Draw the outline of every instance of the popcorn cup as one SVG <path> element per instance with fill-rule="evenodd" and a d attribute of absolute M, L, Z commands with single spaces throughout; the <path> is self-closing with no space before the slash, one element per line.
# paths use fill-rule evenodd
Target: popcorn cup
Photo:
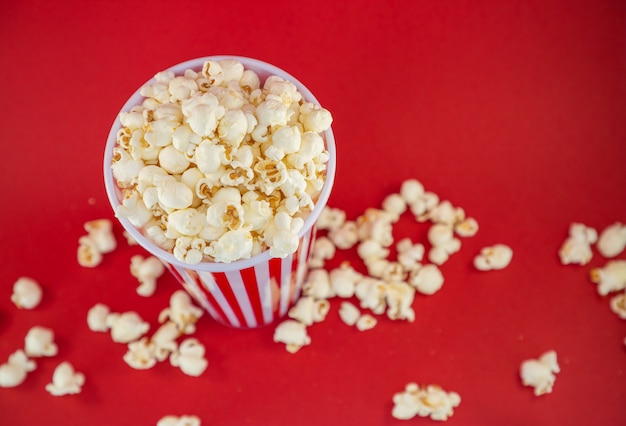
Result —
<path fill-rule="evenodd" d="M 310 250 L 315 240 L 315 224 L 327 202 L 334 182 L 336 159 L 334 136 L 331 128 L 322 133 L 329 156 L 324 184 L 313 209 L 305 219 L 303 227 L 298 233 L 299 245 L 295 252 L 283 258 L 272 258 L 268 250 L 247 259 L 226 263 L 204 261 L 193 265 L 178 260 L 172 253 L 161 248 L 152 242 L 126 218 L 117 218 L 123 227 L 143 248 L 163 262 L 166 267 L 198 304 L 204 308 L 215 321 L 236 328 L 253 328 L 270 324 L 285 315 L 298 298 L 307 275 Z M 251 58 L 235 56 L 210 56 L 187 61 L 169 68 L 177 75 L 181 75 L 185 69 L 201 70 L 204 62 L 210 60 L 236 59 L 247 69 L 256 71 L 262 83 L 269 75 L 276 75 L 293 83 L 307 102 L 320 103 L 304 85 L 291 75 L 273 65 Z M 115 180 L 111 169 L 113 149 L 116 145 L 116 134 L 122 125 L 118 115 L 108 135 L 104 158 L 104 176 L 107 195 L 114 210 L 121 204 L 122 193 Z M 138 89 L 122 107 L 122 111 L 127 111 L 132 107 L 141 103 L 143 98 Z M 151 84 L 156 80 L 152 79 L 145 84 Z"/>

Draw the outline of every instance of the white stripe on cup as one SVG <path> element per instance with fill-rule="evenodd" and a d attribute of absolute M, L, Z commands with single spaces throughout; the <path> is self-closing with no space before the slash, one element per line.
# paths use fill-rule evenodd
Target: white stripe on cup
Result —
<path fill-rule="evenodd" d="M 247 324 L 250 327 L 255 327 L 258 325 L 243 281 L 240 271 L 230 271 L 225 273 L 230 286 L 237 300 Z"/>
<path fill-rule="evenodd" d="M 240 322 L 234 313 L 230 305 L 219 288 L 210 272 L 199 271 L 198 273 L 202 281 L 207 288 L 208 291 L 212 294 L 219 306 L 222 310 L 226 316 L 231 325 L 237 327 L 241 326 Z M 217 316 L 213 318 L 219 318 Z"/>
<path fill-rule="evenodd" d="M 217 312 L 209 302 L 205 294 L 201 290 L 198 285 L 195 279 L 188 274 L 186 270 L 177 268 L 175 267 L 178 273 L 184 280 L 183 284 L 187 292 L 190 293 L 199 304 L 206 309 L 213 318 L 219 318 Z"/>
<path fill-rule="evenodd" d="M 280 304 L 279 315 L 281 316 L 285 315 L 290 304 L 289 296 L 291 287 L 291 276 L 293 259 L 293 255 L 291 254 L 281 260 L 281 270 L 280 293 Z"/>
<path fill-rule="evenodd" d="M 263 316 L 264 323 L 268 324 L 272 321 L 273 317 L 272 301 L 269 268 L 269 261 L 254 266 L 257 285 Z"/>

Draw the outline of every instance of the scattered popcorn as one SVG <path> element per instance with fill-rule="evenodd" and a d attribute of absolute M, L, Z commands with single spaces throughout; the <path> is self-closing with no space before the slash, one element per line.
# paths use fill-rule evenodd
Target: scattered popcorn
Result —
<path fill-rule="evenodd" d="M 411 271 L 420 267 L 419 263 L 423 260 L 425 249 L 423 245 L 419 243 L 413 244 L 410 238 L 407 237 L 402 239 L 396 244 L 397 256 L 398 261 L 407 271 Z"/>
<path fill-rule="evenodd" d="M 363 276 L 355 270 L 348 262 L 344 262 L 337 268 L 330 271 L 329 275 L 332 288 L 335 295 L 340 297 L 347 298 L 352 297 L 354 294 L 356 282 Z"/>
<path fill-rule="evenodd" d="M 340 306 L 339 315 L 342 321 L 346 324 L 350 326 L 355 325 L 361 316 L 361 314 L 359 310 L 356 306 L 351 303 L 347 301 L 343 301 Z"/>
<path fill-rule="evenodd" d="M 313 245 L 310 256 L 309 263 L 309 268 L 322 268 L 324 265 L 326 260 L 333 258 L 336 252 L 336 248 L 333 242 L 329 238 L 325 236 L 321 236 L 316 239 Z"/>
<path fill-rule="evenodd" d="M 154 344 L 146 337 L 144 337 L 139 340 L 128 343 L 128 351 L 124 354 L 123 359 L 131 368 L 142 370 L 151 368 L 156 364 L 157 360 L 155 354 L 155 349 Z"/>
<path fill-rule="evenodd" d="M 164 273 L 165 268 L 162 262 L 154 256 L 149 256 L 145 258 L 140 255 L 135 255 L 131 257 L 130 272 L 140 282 L 140 286 L 136 290 L 139 295 L 146 297 L 152 296 L 156 289 L 156 280 Z"/>
<path fill-rule="evenodd" d="M 375 314 L 380 315 L 384 313 L 387 308 L 386 298 L 387 288 L 387 284 L 381 280 L 373 277 L 365 277 L 356 283 L 355 293 L 356 297 L 359 299 L 361 308 L 366 309 L 370 309 Z"/>
<path fill-rule="evenodd" d="M 336 208 L 325 206 L 320 215 L 316 223 L 317 229 L 324 230 L 336 230 L 344 224 L 346 220 L 346 214 L 343 210 Z"/>
<path fill-rule="evenodd" d="M 335 229 L 331 229 L 328 234 L 328 237 L 337 248 L 345 250 L 349 249 L 355 245 L 358 242 L 359 238 L 357 231 L 357 224 L 353 221 L 345 221 L 342 225 Z"/>
<path fill-rule="evenodd" d="M 407 210 L 407 204 L 404 198 L 399 194 L 390 194 L 383 199 L 382 206 L 383 210 L 387 212 L 392 215 L 394 221 L 397 221 L 402 214 Z"/>
<path fill-rule="evenodd" d="M 26 354 L 20 349 L 11 354 L 8 359 L 7 363 L 0 365 L 0 387 L 14 387 L 20 385 L 25 380 L 27 373 L 33 371 L 36 367 L 35 361 L 29 360 Z"/>
<path fill-rule="evenodd" d="M 475 236 L 479 228 L 478 223 L 475 219 L 471 218 L 467 218 L 460 222 L 459 222 L 454 225 L 454 230 L 456 234 L 462 237 L 471 237 Z"/>
<path fill-rule="evenodd" d="M 109 307 L 103 304 L 99 303 L 90 308 L 88 312 L 87 319 L 88 326 L 91 331 L 98 332 L 105 332 L 109 330 L 109 325 L 107 322 L 107 316 L 111 313 Z"/>
<path fill-rule="evenodd" d="M 110 330 L 113 341 L 119 343 L 129 343 L 139 338 L 149 330 L 149 324 L 141 319 L 141 318 L 135 311 L 129 311 L 120 314 L 116 313 L 110 313 L 106 319 L 106 323 Z"/>
<path fill-rule="evenodd" d="M 560 373 L 560 368 L 557 361 L 557 355 L 555 351 L 551 350 L 543 354 L 537 359 L 530 359 L 523 362 L 520 367 L 520 375 L 523 385 L 534 387 L 534 393 L 536 397 L 551 392 L 556 379 L 555 373 Z"/>
<path fill-rule="evenodd" d="M 306 331 L 306 325 L 295 320 L 285 320 L 276 327 L 273 338 L 274 342 L 281 343 L 285 343 L 287 352 L 295 353 L 302 347 L 311 343 L 311 340 Z"/>
<path fill-rule="evenodd" d="M 616 314 L 622 319 L 626 319 L 626 292 L 625 292 L 611 298 L 610 303 L 611 310 Z"/>
<path fill-rule="evenodd" d="M 328 271 L 324 269 L 314 269 L 309 271 L 308 275 L 303 285 L 302 291 L 304 296 L 310 296 L 318 300 L 330 298 L 336 296 L 331 285 L 330 278 Z"/>
<path fill-rule="evenodd" d="M 497 244 L 492 246 L 483 248 L 480 252 L 474 259 L 474 265 L 478 270 L 485 271 L 502 269 L 508 266 L 512 258 L 513 253 L 511 248 L 503 244 Z"/>
<path fill-rule="evenodd" d="M 57 346 L 54 341 L 54 334 L 52 330 L 41 326 L 33 326 L 28 332 L 25 338 L 25 352 L 28 357 L 41 357 L 45 356 L 47 357 L 56 355 L 58 351 Z"/>
<path fill-rule="evenodd" d="M 357 223 L 358 239 L 361 241 L 371 239 L 380 243 L 383 247 L 387 247 L 391 246 L 393 242 L 392 225 L 394 220 L 394 216 L 386 211 L 373 208 L 368 208 L 362 215 L 357 218 L 356 225 Z"/>
<path fill-rule="evenodd" d="M 461 246 L 460 240 L 454 237 L 454 230 L 451 224 L 444 223 L 435 223 L 429 228 L 428 235 L 428 240 L 432 246 L 428 254 L 428 259 L 433 263 L 437 265 L 441 265 L 447 261 L 450 255 L 459 251 Z"/>
<path fill-rule="evenodd" d="M 72 365 L 68 362 L 63 362 L 57 366 L 53 373 L 52 382 L 46 385 L 45 389 L 51 394 L 55 396 L 60 396 L 70 394 L 79 394 L 85 381 L 85 376 L 81 373 L 75 371 Z"/>
<path fill-rule="evenodd" d="M 124 230 L 123 232 L 123 236 L 126 238 L 127 244 L 130 246 L 134 246 L 139 244 L 137 242 L 133 237 L 128 231 Z"/>
<path fill-rule="evenodd" d="M 206 369 L 208 365 L 208 361 L 204 358 L 205 354 L 205 348 L 196 338 L 188 338 L 181 343 L 177 351 L 173 352 L 170 356 L 170 362 L 172 366 L 179 367 L 184 374 L 196 377 L 202 374 Z"/>
<path fill-rule="evenodd" d="M 430 385 L 421 387 L 415 383 L 410 383 L 405 386 L 405 391 L 394 394 L 393 399 L 394 406 L 392 410 L 392 416 L 397 419 L 403 420 L 407 420 L 416 416 L 425 417 L 429 417 L 433 420 L 445 421 L 449 417 L 453 415 L 453 409 L 460 405 L 461 400 L 460 395 L 455 392 L 447 392 L 437 385 Z"/>
<path fill-rule="evenodd" d="M 415 289 L 405 282 L 389 282 L 386 287 L 387 315 L 391 320 L 405 319 L 411 322 L 415 320 L 415 314 L 412 305 L 414 299 Z"/>
<path fill-rule="evenodd" d="M 14 284 L 11 299 L 14 304 L 19 308 L 26 309 L 32 309 L 38 306 L 42 299 L 42 290 L 39 284 L 34 279 L 26 277 L 20 277 Z"/>
<path fill-rule="evenodd" d="M 79 238 L 79 246 L 77 252 L 77 260 L 80 266 L 86 267 L 93 268 L 97 266 L 101 263 L 103 258 L 102 253 L 98 249 L 97 244 L 92 239 L 87 236 L 83 236 Z"/>
<path fill-rule="evenodd" d="M 168 415 L 163 417 L 157 422 L 157 426 L 201 426 L 201 421 L 197 416 L 189 415 L 183 415 L 179 417 L 172 415 Z"/>
<path fill-rule="evenodd" d="M 626 226 L 619 222 L 617 222 L 607 227 L 601 232 L 597 242 L 597 248 L 601 255 L 608 258 L 614 257 L 620 254 L 626 247 Z"/>
<path fill-rule="evenodd" d="M 418 291 L 423 294 L 431 295 L 440 290 L 444 282 L 444 277 L 437 265 L 432 264 L 428 264 L 420 267 L 411 273 L 409 277 L 408 283 L 414 287 Z"/>
<path fill-rule="evenodd" d="M 359 331 L 365 331 L 373 328 L 377 324 L 377 320 L 371 315 L 369 314 L 364 314 L 360 316 L 355 325 Z"/>
<path fill-rule="evenodd" d="M 151 337 L 151 342 L 154 346 L 154 352 L 155 356 L 158 361 L 164 361 L 169 355 L 177 350 L 178 346 L 176 340 L 181 334 L 177 325 L 170 321 L 163 323 Z"/>
<path fill-rule="evenodd" d="M 314 323 L 323 321 L 330 309 L 330 303 L 326 300 L 316 300 L 312 297 L 308 296 L 304 296 L 299 298 L 295 305 L 289 310 L 288 315 L 289 317 L 298 321 L 308 326 Z"/>
<path fill-rule="evenodd" d="M 183 290 L 177 290 L 170 296 L 170 306 L 164 309 L 160 312 L 158 320 L 162 323 L 168 320 L 176 324 L 180 333 L 185 334 L 190 334 L 194 333 L 196 328 L 195 325 L 198 319 L 202 316 L 204 311 L 193 304 L 188 293 Z"/>
<path fill-rule="evenodd" d="M 155 75 L 155 82 L 140 88 L 144 101 L 119 115 L 122 126 L 118 132 L 111 167 L 114 179 L 123 193 L 122 205 L 116 209 L 116 216 L 127 219 L 164 250 L 170 250 L 177 259 L 192 265 L 203 261 L 230 262 L 249 257 L 268 249 L 272 257 L 283 257 L 295 252 L 299 244 L 298 231 L 322 189 L 329 157 L 322 134 L 330 128 L 332 116 L 326 109 L 305 100 L 294 84 L 277 76 L 270 76 L 262 83 L 256 73 L 235 60 L 205 61 L 201 72 L 187 70 L 180 76 L 167 71 Z M 214 195 L 224 189 L 235 192 L 238 198 L 219 201 Z M 290 220 L 275 224 L 280 214 L 286 214 Z M 324 226 L 324 219 L 338 220 L 324 214 L 317 226 Z"/>
<path fill-rule="evenodd" d="M 591 244 L 594 244 L 598 238 L 597 231 L 580 223 L 571 223 L 569 230 L 569 235 L 562 245 L 559 251 L 559 256 L 562 264 L 579 264 L 583 265 L 588 263 L 591 259 L 593 254 L 591 248 Z"/>
<path fill-rule="evenodd" d="M 590 274 L 590 278 L 592 282 L 598 284 L 597 290 L 600 295 L 605 296 L 609 293 L 622 290 L 626 288 L 626 260 L 614 260 L 606 263 L 604 267 L 591 269 Z"/>
<path fill-rule="evenodd" d="M 103 254 L 109 253 L 115 250 L 117 246 L 117 243 L 112 231 L 112 222 L 108 219 L 99 219 L 86 222 L 84 225 L 84 229 L 88 232 L 88 236 L 95 244 L 98 251 Z"/>
<path fill-rule="evenodd" d="M 414 179 L 408 179 L 403 181 L 400 188 L 400 195 L 408 205 L 418 202 L 424 194 L 424 187 L 418 180 Z"/>

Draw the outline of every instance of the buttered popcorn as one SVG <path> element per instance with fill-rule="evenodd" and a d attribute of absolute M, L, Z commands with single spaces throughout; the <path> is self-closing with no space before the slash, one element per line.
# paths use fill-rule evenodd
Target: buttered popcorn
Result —
<path fill-rule="evenodd" d="M 323 185 L 329 155 L 321 134 L 330 128 L 332 116 L 326 109 L 305 100 L 294 84 L 277 76 L 269 76 L 264 83 L 252 70 L 247 70 L 236 60 L 206 61 L 201 72 L 187 70 L 180 77 L 169 71 L 157 73 L 154 82 L 139 90 L 145 98 L 142 103 L 119 115 L 122 127 L 118 130 L 111 168 L 124 199 L 116 210 L 116 216 L 127 218 L 158 246 L 173 253 L 178 260 L 191 264 L 207 261 L 226 263 L 251 257 L 269 248 L 272 257 L 285 257 L 297 250 L 303 220 L 312 209 Z"/>

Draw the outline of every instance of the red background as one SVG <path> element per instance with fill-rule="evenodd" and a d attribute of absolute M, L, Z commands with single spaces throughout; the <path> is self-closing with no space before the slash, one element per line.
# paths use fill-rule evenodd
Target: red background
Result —
<path fill-rule="evenodd" d="M 597 252 L 588 266 L 561 265 L 556 255 L 571 222 L 582 222 L 599 230 L 616 221 L 626 222 L 626 3 L 619 1 L 521 1 L 255 2 L 154 2 L 17 1 L 0 3 L 1 112 L 0 201 L 0 363 L 22 345 L 27 330 L 36 324 L 53 328 L 60 353 L 54 358 L 38 359 L 38 366 L 17 389 L 0 389 L 0 424 L 15 425 L 152 425 L 165 414 L 197 414 L 205 425 L 370 425 L 435 424 L 430 419 L 396 420 L 391 417 L 392 395 L 408 382 L 437 383 L 462 395 L 450 425 L 613 425 L 626 424 L 625 323 L 609 310 L 609 297 L 600 297 L 588 277 L 589 269 L 607 262 Z M 75 255 L 85 220 L 114 217 L 105 197 L 101 163 L 106 135 L 120 107 L 134 90 L 158 71 L 191 58 L 216 54 L 234 54 L 267 60 L 299 78 L 333 114 L 339 166 L 330 205 L 345 209 L 351 219 L 399 188 L 402 180 L 413 177 L 478 220 L 481 228 L 442 268 L 446 281 L 440 293 L 415 298 L 416 322 L 394 322 L 381 317 L 375 329 L 361 333 L 339 322 L 336 299 L 326 321 L 308 328 L 313 343 L 293 356 L 272 341 L 273 326 L 247 332 L 226 328 L 203 316 L 195 336 L 206 346 L 209 369 L 199 378 L 188 377 L 164 362 L 147 371 L 134 371 L 121 360 L 126 347 L 86 328 L 86 312 L 99 301 L 116 311 L 135 310 L 156 329 L 158 314 L 178 285 L 170 275 L 161 278 L 155 296 L 146 299 L 135 294 L 136 280 L 129 274 L 129 257 L 142 249 L 127 246 L 116 224 L 119 246 L 96 270 L 79 267 Z M 517 378 L 520 361 L 556 349 L 561 367 L 553 393 L 537 398 Z M 43 390 L 57 364 L 66 359 L 87 376 L 80 395 L 53 397 Z M 512 264 L 503 271 L 478 273 L 470 261 L 481 247 L 501 241 L 514 249 Z M 18 310 L 10 301 L 12 284 L 22 274 L 39 280 L 45 292 L 42 304 L 33 311 Z M 426 228 L 404 218 L 395 235 L 422 239 Z M 336 256 L 362 268 L 352 250 Z"/>

